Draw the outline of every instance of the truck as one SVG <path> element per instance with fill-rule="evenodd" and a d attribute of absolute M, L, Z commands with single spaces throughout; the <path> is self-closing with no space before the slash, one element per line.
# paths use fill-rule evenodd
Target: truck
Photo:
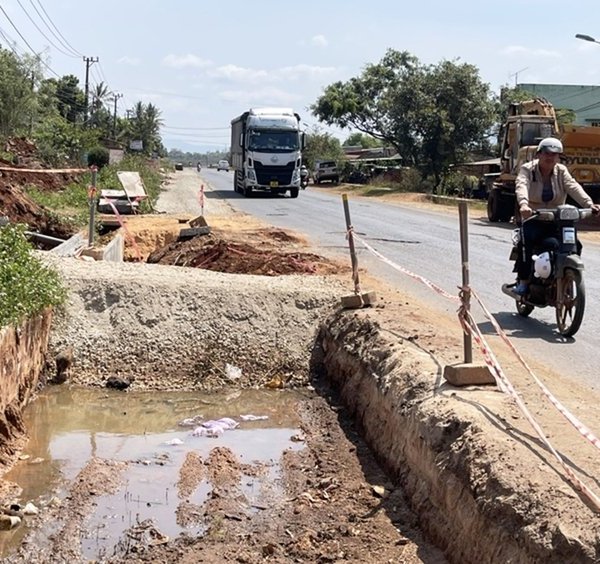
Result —
<path fill-rule="evenodd" d="M 305 145 L 305 134 L 301 131 L 299 115 L 289 108 L 254 108 L 231 120 L 231 166 L 234 171 L 233 182 L 235 191 L 248 197 L 255 191 L 263 191 L 275 194 L 284 194 L 288 191 L 291 198 L 297 198 L 301 187 L 300 169 L 302 164 L 302 151 Z"/>
<path fill-rule="evenodd" d="M 500 173 L 485 174 L 485 181 L 487 189 L 487 215 L 490 222 L 509 221 L 516 213 L 515 180 L 522 164 L 535 158 L 537 146 L 543 138 L 551 136 L 559 138 L 563 142 L 564 153 L 561 159 L 573 176 L 596 203 L 600 202 L 600 128 L 591 126 L 564 125 L 559 127 L 553 105 L 542 97 L 510 104 L 507 118 L 501 129 L 500 144 Z"/>

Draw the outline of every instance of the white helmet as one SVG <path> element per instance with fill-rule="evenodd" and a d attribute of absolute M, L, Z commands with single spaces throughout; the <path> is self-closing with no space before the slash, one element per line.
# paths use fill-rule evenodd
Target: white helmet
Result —
<path fill-rule="evenodd" d="M 547 137 L 540 142 L 537 149 L 537 152 L 544 152 L 560 154 L 563 153 L 563 146 L 560 140 L 552 137 Z"/>
<path fill-rule="evenodd" d="M 552 270 L 552 266 L 549 252 L 544 252 L 539 255 L 533 255 L 532 259 L 534 262 L 534 273 L 535 277 L 545 279 L 549 277 Z"/>

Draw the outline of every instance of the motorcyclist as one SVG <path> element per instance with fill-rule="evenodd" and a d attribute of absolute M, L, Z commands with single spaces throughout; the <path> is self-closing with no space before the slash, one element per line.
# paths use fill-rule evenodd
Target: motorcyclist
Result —
<path fill-rule="evenodd" d="M 600 213 L 600 206 L 594 203 L 578 182 L 572 177 L 567 168 L 559 162 L 563 149 L 561 141 L 555 138 L 549 137 L 542 140 L 538 146 L 535 159 L 522 165 L 516 179 L 516 198 L 522 224 L 521 230 L 522 236 L 521 247 L 516 266 L 518 282 L 512 292 L 522 296 L 527 294 L 532 268 L 532 259 L 533 249 L 545 239 L 555 235 L 555 224 L 536 221 L 524 221 L 530 218 L 535 210 L 546 208 L 553 208 L 565 204 L 567 196 L 571 196 L 582 207 L 591 208 L 594 214 Z"/>
<path fill-rule="evenodd" d="M 197 163 L 197 172 L 200 172 L 201 170 L 201 163 L 199 160 Z"/>
<path fill-rule="evenodd" d="M 304 189 L 308 184 L 309 178 L 309 172 L 307 168 L 304 164 L 302 164 L 300 170 L 301 187 Z"/>

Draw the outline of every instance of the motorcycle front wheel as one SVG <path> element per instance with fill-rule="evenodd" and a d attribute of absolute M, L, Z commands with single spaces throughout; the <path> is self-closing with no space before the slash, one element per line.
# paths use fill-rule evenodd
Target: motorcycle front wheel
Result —
<path fill-rule="evenodd" d="M 563 278 L 562 285 L 562 296 L 557 296 L 556 317 L 558 330 L 561 335 L 567 337 L 572 337 L 580 328 L 583 318 L 585 307 L 585 288 L 581 273 L 571 269 L 567 269 Z"/>

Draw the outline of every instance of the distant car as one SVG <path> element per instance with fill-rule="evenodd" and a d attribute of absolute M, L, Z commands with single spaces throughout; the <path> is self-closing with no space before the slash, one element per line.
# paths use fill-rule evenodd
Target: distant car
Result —
<path fill-rule="evenodd" d="M 330 181 L 336 184 L 340 183 L 339 182 L 339 174 L 336 163 L 335 161 L 316 161 L 315 166 L 313 173 L 313 178 L 315 183 L 319 184 L 323 181 Z"/>
<path fill-rule="evenodd" d="M 176 163 L 175 166 L 175 170 L 177 170 L 182 171 L 184 167 L 183 164 L 184 163 Z"/>
<path fill-rule="evenodd" d="M 219 171 L 223 170 L 227 172 L 229 171 L 229 162 L 226 160 L 220 160 L 218 163 L 217 167 L 217 171 Z"/>

